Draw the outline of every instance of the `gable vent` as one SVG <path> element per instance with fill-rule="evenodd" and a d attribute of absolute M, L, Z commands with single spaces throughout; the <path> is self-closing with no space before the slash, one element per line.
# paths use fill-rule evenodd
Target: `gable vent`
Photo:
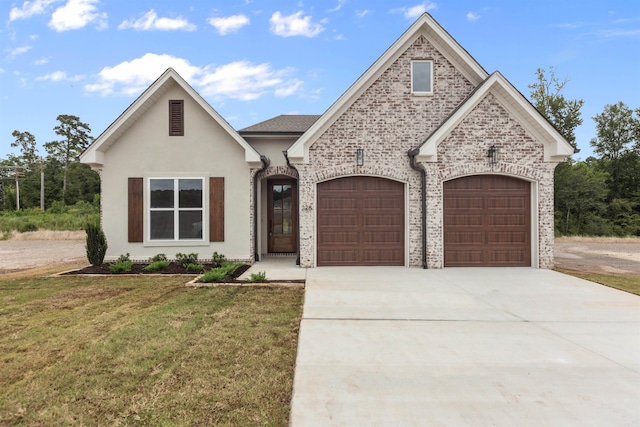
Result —
<path fill-rule="evenodd" d="M 169 136 L 184 136 L 184 100 L 169 100 Z"/>

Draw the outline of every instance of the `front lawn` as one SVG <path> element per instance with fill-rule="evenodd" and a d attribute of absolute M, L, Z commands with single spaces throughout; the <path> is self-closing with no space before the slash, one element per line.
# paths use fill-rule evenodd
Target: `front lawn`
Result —
<path fill-rule="evenodd" d="M 557 271 L 607 286 L 628 292 L 633 294 L 640 295 L 640 276 L 630 276 L 606 274 L 601 274 L 575 271 L 556 268 Z"/>
<path fill-rule="evenodd" d="M 299 324 L 302 311 L 303 289 L 225 287 L 186 288 L 181 277 L 107 277 L 97 278 L 69 277 L 27 277 L 11 279 L 0 277 L 0 425 L 235 425 L 287 425 L 289 413 Z"/>

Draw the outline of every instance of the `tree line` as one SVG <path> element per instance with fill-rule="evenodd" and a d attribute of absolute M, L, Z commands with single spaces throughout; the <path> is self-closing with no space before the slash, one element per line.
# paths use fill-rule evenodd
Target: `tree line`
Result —
<path fill-rule="evenodd" d="M 568 158 L 556 167 L 555 174 L 555 230 L 557 235 L 630 236 L 640 236 L 640 108 L 633 109 L 621 101 L 614 104 L 605 105 L 603 111 L 593 117 L 596 127 L 596 136 L 589 141 L 594 154 L 582 162 Z M 552 67 L 548 72 L 538 68 L 536 82 L 529 86 L 531 100 L 540 113 L 576 148 L 575 128 L 583 122 L 580 111 L 584 101 L 566 99 L 562 92 L 569 80 L 558 80 Z"/>
<path fill-rule="evenodd" d="M 640 108 L 633 109 L 622 102 L 603 106 L 603 111 L 592 118 L 596 125 L 596 135 L 589 141 L 594 154 L 581 162 L 569 158 L 559 164 L 555 171 L 555 229 L 557 235 L 640 236 Z M 14 130 L 12 147 L 19 147 L 20 155 L 9 154 L 6 159 L 0 159 L 0 211 L 16 209 L 18 185 L 20 208 L 38 208 L 43 200 L 46 209 L 56 205 L 73 205 L 80 201 L 94 202 L 100 192 L 100 180 L 97 173 L 78 161 L 78 157 L 93 141 L 90 127 L 74 115 L 59 115 L 54 130 L 59 139 L 43 144 L 47 156 L 40 156 L 34 135 L 26 131 Z M 531 102 L 567 140 L 573 147 L 577 148 L 575 130 L 583 121 L 580 111 L 585 101 L 566 99 L 562 92 L 569 81 L 557 78 L 553 67 L 548 70 L 537 69 L 535 82 L 529 86 Z M 43 177 L 45 185 L 41 195 L 41 181 Z"/>
<path fill-rule="evenodd" d="M 0 160 L 0 210 L 7 211 L 21 209 L 40 208 L 42 203 L 45 209 L 51 208 L 54 204 L 73 205 L 80 201 L 92 202 L 100 192 L 100 180 L 98 174 L 88 166 L 80 163 L 78 157 L 93 141 L 89 125 L 81 121 L 79 117 L 72 115 L 59 115 L 57 119 L 58 123 L 53 129 L 59 139 L 42 144 L 46 152 L 45 156 L 40 155 L 35 137 L 31 132 L 14 130 L 12 133 L 13 141 L 10 146 L 19 148 L 20 155 L 9 154 L 6 158 Z"/>

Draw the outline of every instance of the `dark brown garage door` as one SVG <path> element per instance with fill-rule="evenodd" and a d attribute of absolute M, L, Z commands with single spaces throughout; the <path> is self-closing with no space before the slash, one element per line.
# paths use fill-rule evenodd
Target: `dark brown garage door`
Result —
<path fill-rule="evenodd" d="M 318 229 L 317 262 L 319 266 L 363 265 L 404 265 L 404 185 L 400 182 L 374 177 L 357 176 L 336 179 L 317 184 L 318 211 L 317 216 Z"/>
<path fill-rule="evenodd" d="M 496 175 L 477 175 L 444 182 L 444 265 L 449 267 L 454 266 L 531 266 L 531 234 L 530 183 L 516 178 Z"/>

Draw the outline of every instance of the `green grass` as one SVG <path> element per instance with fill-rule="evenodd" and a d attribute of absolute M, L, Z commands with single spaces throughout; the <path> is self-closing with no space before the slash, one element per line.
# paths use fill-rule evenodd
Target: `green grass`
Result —
<path fill-rule="evenodd" d="M 83 230 L 86 223 L 89 220 L 99 221 L 99 207 L 95 205 L 85 202 L 80 202 L 75 205 L 69 206 L 57 206 L 57 209 L 51 209 L 44 212 L 37 208 L 18 211 L 10 211 L 0 212 L 0 232 L 6 238 L 11 232 L 16 231 L 20 232 L 42 230 Z"/>
<path fill-rule="evenodd" d="M 302 310 L 303 291 L 299 289 L 231 287 L 186 288 L 183 279 L 172 277 L 148 277 L 57 278 L 29 277 L 9 280 L 0 276 L 0 425 L 46 426 L 51 425 L 287 425 L 289 413 L 299 323 Z"/>
<path fill-rule="evenodd" d="M 614 288 L 628 292 L 633 294 L 640 295 L 640 276 L 627 276 L 590 273 L 583 273 L 570 270 L 560 269 L 556 269 L 557 271 L 597 283 Z"/>

